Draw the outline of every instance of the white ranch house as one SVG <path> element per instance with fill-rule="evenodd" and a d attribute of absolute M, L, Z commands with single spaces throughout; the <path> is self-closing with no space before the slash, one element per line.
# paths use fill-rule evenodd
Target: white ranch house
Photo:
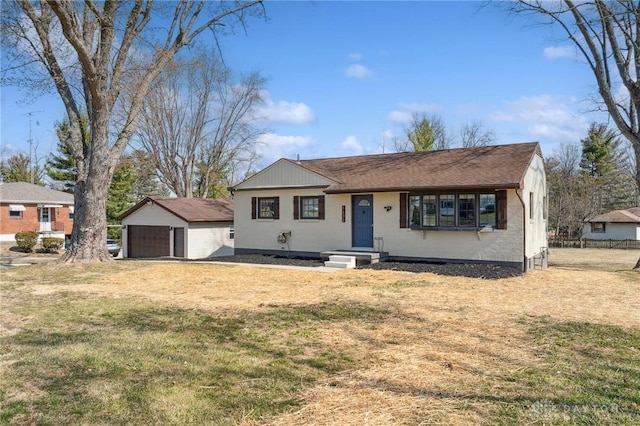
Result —
<path fill-rule="evenodd" d="M 452 262 L 485 262 L 511 266 L 526 271 L 538 264 L 546 265 L 547 241 L 547 187 L 543 160 L 538 143 L 529 143 L 422 152 L 399 153 L 296 161 L 281 159 L 232 188 L 234 196 L 235 254 L 253 253 L 312 256 L 317 257 L 330 251 L 379 252 L 383 257 Z"/>
<path fill-rule="evenodd" d="M 597 240 L 636 240 L 640 241 L 640 206 L 622 210 L 616 210 L 604 213 L 591 218 L 585 223 L 583 230 L 583 238 Z"/>

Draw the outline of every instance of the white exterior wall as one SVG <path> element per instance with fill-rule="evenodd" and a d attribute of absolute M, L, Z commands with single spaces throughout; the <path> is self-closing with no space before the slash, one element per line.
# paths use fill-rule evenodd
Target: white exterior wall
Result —
<path fill-rule="evenodd" d="M 134 225 L 153 226 L 162 226 L 185 227 L 185 239 L 187 234 L 188 223 L 155 204 L 149 204 L 140 208 L 122 221 L 123 228 L 122 237 L 122 253 L 123 257 L 128 257 L 128 246 L 127 242 L 128 235 L 128 231 L 124 226 Z M 174 245 L 173 236 L 173 232 L 171 232 L 170 243 L 170 253 L 173 257 L 173 249 Z M 187 246 L 187 242 L 185 242 L 185 249 Z"/>
<path fill-rule="evenodd" d="M 331 250 L 348 250 L 352 248 L 351 194 L 325 194 L 325 220 L 293 220 L 293 195 L 304 196 L 324 195 L 320 188 L 304 189 L 274 189 L 254 191 L 238 191 L 234 197 L 236 234 L 235 249 L 277 250 L 285 254 L 288 250 L 300 252 L 319 252 Z M 523 259 L 524 235 L 522 206 L 514 190 L 509 190 L 507 194 L 508 214 L 508 229 L 485 232 L 470 231 L 414 230 L 400 228 L 400 197 L 398 193 L 373 193 L 374 250 L 387 251 L 392 256 L 475 260 L 522 263 Z M 251 219 L 251 197 L 279 197 L 280 220 L 260 219 Z M 281 231 L 291 231 L 291 237 L 288 243 L 280 244 L 275 239 Z M 345 206 L 346 222 L 342 223 L 342 206 Z M 383 206 L 392 206 L 388 213 Z"/>
<path fill-rule="evenodd" d="M 191 223 L 185 234 L 186 241 L 185 244 L 186 252 L 184 256 L 190 259 L 200 259 L 219 256 L 234 255 L 234 240 L 229 238 L 230 234 L 230 227 L 233 223 L 223 223 L 207 222 L 205 223 Z"/>
<path fill-rule="evenodd" d="M 235 249 L 242 249 L 277 250 L 285 253 L 289 251 L 319 252 L 330 250 L 351 248 L 351 195 L 325 195 L 325 216 L 325 220 L 293 219 L 293 199 L 294 195 L 303 196 L 315 196 L 324 195 L 321 188 L 298 188 L 296 189 L 269 189 L 257 191 L 239 191 L 234 195 Z M 251 197 L 279 197 L 279 219 L 251 219 Z M 283 244 L 278 243 L 276 238 L 283 231 L 291 231 L 291 237 L 287 243 Z M 346 210 L 346 222 L 342 224 L 342 204 Z"/>
<path fill-rule="evenodd" d="M 546 208 L 544 200 L 547 194 L 546 179 L 543 160 L 540 156 L 535 155 L 524 178 L 524 187 L 521 192 L 521 196 L 525 207 L 525 256 L 530 259 L 539 254 L 548 246 L 548 237 L 547 228 L 548 226 Z M 533 193 L 533 218 L 530 217 L 530 193 Z"/>
<path fill-rule="evenodd" d="M 479 232 L 475 230 L 414 230 L 407 228 L 399 228 L 400 219 L 399 198 L 399 193 L 386 193 L 374 194 L 374 237 L 383 237 L 384 249 L 392 256 L 469 260 L 522 263 L 523 257 L 523 234 L 522 207 L 514 190 L 508 190 L 507 195 L 507 230 L 494 229 L 487 232 Z M 392 209 L 387 213 L 384 208 L 385 205 L 391 205 Z"/>
<path fill-rule="evenodd" d="M 640 240 L 640 224 L 630 223 L 605 223 L 605 233 L 592 233 L 590 223 L 584 224 L 583 233 L 583 238 L 598 240 L 622 240 L 631 239 Z"/>

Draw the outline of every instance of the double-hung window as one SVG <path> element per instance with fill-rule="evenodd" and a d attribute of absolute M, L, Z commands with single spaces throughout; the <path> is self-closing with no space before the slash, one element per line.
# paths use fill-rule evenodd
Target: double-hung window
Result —
<path fill-rule="evenodd" d="M 302 219 L 319 220 L 323 220 L 325 216 L 324 195 L 320 195 L 316 196 L 293 196 L 293 216 L 294 220 Z"/>
<path fill-rule="evenodd" d="M 252 197 L 251 201 L 252 203 L 252 210 L 251 214 L 253 219 L 279 219 L 279 197 Z"/>

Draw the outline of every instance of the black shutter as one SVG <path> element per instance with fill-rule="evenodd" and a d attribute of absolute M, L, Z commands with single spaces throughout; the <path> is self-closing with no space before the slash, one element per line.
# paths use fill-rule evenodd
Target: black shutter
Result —
<path fill-rule="evenodd" d="M 279 219 L 279 197 L 274 197 L 274 219 Z"/>
<path fill-rule="evenodd" d="M 318 197 L 318 208 L 319 210 L 318 215 L 318 219 L 320 220 L 324 220 L 325 218 L 325 197 L 326 196 L 322 195 Z"/>
<path fill-rule="evenodd" d="M 256 219 L 257 217 L 257 199 L 256 197 L 252 197 L 251 200 L 251 217 L 252 219 Z"/>
<path fill-rule="evenodd" d="M 407 198 L 408 194 L 406 193 L 400 193 L 399 209 L 400 215 L 400 228 L 408 228 L 408 224 L 407 209 L 408 203 Z"/>
<path fill-rule="evenodd" d="M 497 221 L 496 226 L 497 229 L 507 229 L 507 190 L 497 190 L 496 193 L 496 217 Z"/>
<path fill-rule="evenodd" d="M 294 196 L 293 199 L 293 219 L 298 221 L 299 217 L 300 208 L 299 203 L 299 196 Z"/>

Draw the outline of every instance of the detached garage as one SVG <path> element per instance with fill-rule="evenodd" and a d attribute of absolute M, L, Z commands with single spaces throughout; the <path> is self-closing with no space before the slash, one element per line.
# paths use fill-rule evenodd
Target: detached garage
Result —
<path fill-rule="evenodd" d="M 173 198 L 147 197 L 127 211 L 120 217 L 123 227 L 122 240 L 123 258 L 146 258 L 169 257 L 200 259 L 234 254 L 233 201 L 224 199 Z"/>

